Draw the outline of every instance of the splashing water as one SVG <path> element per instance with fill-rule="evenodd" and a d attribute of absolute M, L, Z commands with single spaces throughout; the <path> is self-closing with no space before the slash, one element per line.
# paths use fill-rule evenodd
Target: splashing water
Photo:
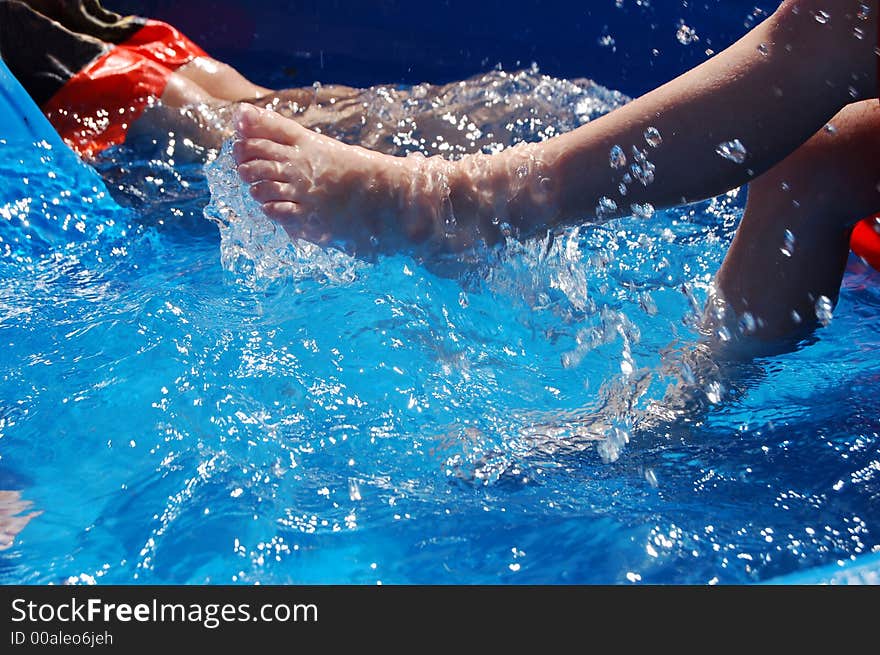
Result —
<path fill-rule="evenodd" d="M 783 255 L 790 257 L 793 255 L 795 247 L 796 240 L 795 236 L 791 230 L 787 229 L 784 232 L 784 242 L 782 248 L 780 249 Z"/>
<path fill-rule="evenodd" d="M 359 261 L 336 249 L 320 247 L 303 240 L 292 240 L 280 226 L 266 218 L 236 173 L 236 167 L 231 154 L 232 142 L 227 142 L 216 159 L 205 167 L 212 200 L 205 209 L 205 215 L 217 224 L 220 234 L 220 259 L 224 268 L 234 274 L 239 282 L 258 285 L 283 276 L 296 280 L 313 280 L 332 283 L 352 282 L 359 266 Z"/>
<path fill-rule="evenodd" d="M 815 304 L 816 316 L 819 321 L 823 326 L 827 326 L 833 320 L 833 302 L 826 296 L 820 295 Z"/>
<path fill-rule="evenodd" d="M 748 154 L 745 147 L 739 139 L 735 139 L 730 141 L 724 142 L 718 145 L 715 152 L 722 157 L 737 164 L 743 164 Z"/>
<path fill-rule="evenodd" d="M 599 199 L 595 212 L 597 217 L 611 217 L 615 215 L 618 210 L 618 205 L 614 200 L 606 196 L 604 196 Z"/>
<path fill-rule="evenodd" d="M 275 106 L 282 113 L 292 115 L 306 125 L 350 143 L 363 144 L 388 154 L 414 156 L 442 155 L 454 159 L 476 150 L 489 154 L 526 141 L 540 141 L 576 127 L 623 104 L 628 99 L 586 80 L 567 81 L 549 78 L 533 68 L 515 73 L 495 71 L 462 82 L 443 86 L 421 85 L 409 89 L 377 87 L 361 91 L 343 90 L 341 98 L 332 93 L 332 113 L 313 106 L 304 111 L 287 106 Z M 358 262 L 337 250 L 318 248 L 304 241 L 291 242 L 282 228 L 265 218 L 240 181 L 231 160 L 230 147 L 227 143 L 216 160 L 206 168 L 212 200 L 205 214 L 221 228 L 221 259 L 225 268 L 243 280 L 255 281 L 286 277 L 302 280 L 323 276 L 329 281 L 350 281 L 358 268 Z M 616 203 L 609 199 L 600 205 L 602 213 L 616 212 Z M 520 177 L 528 178 L 529 170 L 524 166 Z"/>
<path fill-rule="evenodd" d="M 200 165 L 186 162 L 178 139 L 171 165 L 165 142 L 134 151 L 118 148 L 96 163 L 113 194 L 133 211 L 103 206 L 88 183 L 56 172 L 40 153 L 3 153 L 19 164 L 0 173 L 7 194 L 0 206 L 0 333 L 6 348 L 0 378 L 0 488 L 17 488 L 36 512 L 18 544 L 0 554 L 0 581 L 39 583 L 246 583 L 749 582 L 854 556 L 877 547 L 877 383 L 863 355 L 879 346 L 878 322 L 857 317 L 852 305 L 877 308 L 880 298 L 864 271 L 850 274 L 835 319 L 803 348 L 742 364 L 717 358 L 701 341 L 702 312 L 717 269 L 742 213 L 742 193 L 732 193 L 698 205 L 545 234 L 476 254 L 452 275 L 442 275 L 406 253 L 362 261 L 290 241 L 254 209 L 222 151 L 203 177 Z M 625 102 L 626 98 L 585 81 L 559 81 L 531 71 L 493 72 L 449 87 L 374 88 L 341 97 L 337 123 L 322 109 L 288 110 L 322 131 L 397 154 L 486 152 L 576 127 Z M 745 331 L 758 319 L 742 317 Z"/>
<path fill-rule="evenodd" d="M 662 137 L 660 131 L 655 127 L 649 127 L 644 133 L 644 137 L 647 144 L 653 148 L 659 147 L 662 143 Z"/>
<path fill-rule="evenodd" d="M 694 29 L 681 21 L 676 32 L 676 38 L 681 45 L 689 45 L 695 42 L 699 41 L 699 37 Z"/>
<path fill-rule="evenodd" d="M 630 204 L 630 208 L 633 214 L 638 217 L 646 220 L 652 218 L 655 212 L 654 206 L 649 203 L 637 204 L 639 203 Z"/>

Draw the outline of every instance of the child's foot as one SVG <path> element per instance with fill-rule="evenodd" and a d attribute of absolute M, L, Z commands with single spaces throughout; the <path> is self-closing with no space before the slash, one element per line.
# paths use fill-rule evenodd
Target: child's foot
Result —
<path fill-rule="evenodd" d="M 280 223 L 291 236 L 321 244 L 340 239 L 356 247 L 371 249 L 375 239 L 388 240 L 395 244 L 403 239 L 417 242 L 432 238 L 443 199 L 442 190 L 427 188 L 420 173 L 426 159 L 393 157 L 342 143 L 309 130 L 274 112 L 243 104 L 237 115 L 236 126 L 239 139 L 234 145 L 233 153 L 241 179 L 250 185 L 250 191 L 268 217 Z M 438 169 L 438 178 L 445 172 Z"/>
<path fill-rule="evenodd" d="M 479 240 L 492 243 L 507 233 L 508 222 L 516 230 L 520 217 L 553 211 L 548 198 L 548 180 L 541 175 L 542 163 L 533 153 L 534 144 L 512 148 L 499 155 L 471 155 L 455 162 L 438 157 L 395 157 L 344 144 L 304 128 L 296 122 L 269 111 L 242 104 L 235 124 L 239 138 L 233 150 L 239 174 L 268 217 L 280 223 L 291 236 L 322 244 L 341 239 L 361 251 L 379 249 L 390 250 L 406 244 L 428 242 L 433 249 L 458 250 L 472 246 Z"/>

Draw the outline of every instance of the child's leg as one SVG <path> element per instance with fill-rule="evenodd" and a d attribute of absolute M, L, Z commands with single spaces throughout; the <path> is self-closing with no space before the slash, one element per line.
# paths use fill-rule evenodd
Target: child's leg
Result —
<path fill-rule="evenodd" d="M 737 314 L 751 313 L 757 323 L 757 336 L 765 338 L 779 337 L 816 318 L 816 302 L 822 295 L 836 302 L 849 248 L 849 228 L 857 221 L 880 210 L 880 104 L 874 99 L 847 106 L 822 130 L 796 151 L 750 185 L 747 207 L 740 227 L 716 279 L 719 292 Z"/>
<path fill-rule="evenodd" d="M 126 135 L 127 140 L 149 137 L 154 139 L 158 135 L 173 135 L 179 141 L 189 139 L 202 148 L 219 148 L 223 140 L 231 135 L 231 127 L 224 128 L 224 121 L 218 120 L 223 112 L 230 115 L 232 108 L 223 108 L 225 103 L 208 93 L 196 83 L 174 71 L 169 74 L 165 88 L 160 98 L 161 102 L 147 108 L 140 117 L 131 124 Z M 182 157 L 184 150 L 178 150 L 176 157 Z"/>
<path fill-rule="evenodd" d="M 272 93 L 271 89 L 259 86 L 249 81 L 234 68 L 210 57 L 205 56 L 194 59 L 177 70 L 178 74 L 192 81 L 207 93 L 220 100 L 229 102 L 238 101 L 252 101 Z"/>

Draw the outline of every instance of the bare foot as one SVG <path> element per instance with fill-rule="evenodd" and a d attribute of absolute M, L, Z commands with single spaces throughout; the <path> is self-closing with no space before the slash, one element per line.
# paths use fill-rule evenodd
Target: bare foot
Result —
<path fill-rule="evenodd" d="M 532 146 L 511 148 L 500 155 L 471 155 L 455 162 L 438 157 L 394 157 L 343 143 L 313 132 L 273 112 L 242 104 L 235 123 L 238 136 L 233 152 L 241 179 L 250 185 L 250 191 L 268 217 L 280 223 L 291 236 L 323 245 L 340 239 L 359 250 L 376 250 L 377 239 L 381 250 L 397 249 L 407 244 L 426 243 L 438 250 L 461 250 L 481 240 L 492 243 L 505 233 L 505 224 L 528 212 L 539 212 L 542 205 L 547 206 L 546 181 L 540 174 L 541 162 L 534 156 Z"/>
<path fill-rule="evenodd" d="M 242 104 L 237 116 L 236 127 L 239 138 L 234 144 L 233 153 L 241 179 L 250 185 L 250 191 L 268 217 L 280 223 L 291 236 L 322 244 L 341 239 L 359 248 L 372 249 L 371 238 L 420 242 L 432 237 L 442 195 L 423 188 L 418 199 L 414 197 L 413 186 L 419 179 L 419 162 L 414 158 L 393 157 L 342 143 L 309 130 L 274 112 Z"/>

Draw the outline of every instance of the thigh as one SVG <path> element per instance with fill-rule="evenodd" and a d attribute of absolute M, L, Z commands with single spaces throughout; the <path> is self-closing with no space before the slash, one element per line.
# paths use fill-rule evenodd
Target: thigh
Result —
<path fill-rule="evenodd" d="M 177 69 L 177 73 L 193 82 L 218 99 L 226 101 L 252 101 L 272 92 L 271 90 L 252 83 L 232 67 L 207 56 L 200 56 Z"/>
<path fill-rule="evenodd" d="M 808 142 L 778 166 L 782 169 L 775 174 L 793 178 L 789 184 L 796 184 L 802 187 L 805 194 L 813 193 L 827 221 L 849 227 L 859 220 L 880 210 L 880 102 L 875 98 L 848 105 Z"/>

